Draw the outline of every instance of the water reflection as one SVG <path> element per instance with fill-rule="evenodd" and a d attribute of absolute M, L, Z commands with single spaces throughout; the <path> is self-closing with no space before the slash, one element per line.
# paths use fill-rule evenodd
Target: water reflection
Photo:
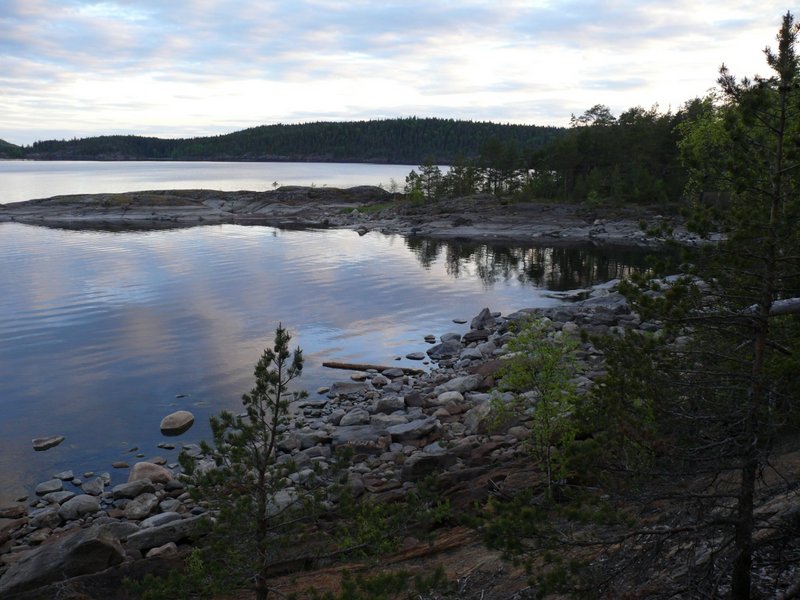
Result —
<path fill-rule="evenodd" d="M 176 441 L 182 443 L 209 437 L 208 416 L 224 408 L 237 410 L 241 394 L 251 388 L 253 366 L 280 321 L 290 329 L 294 342 L 303 348 L 307 361 L 300 386 L 310 390 L 350 375 L 321 367 L 326 360 L 420 366 L 394 357 L 425 350 L 424 335 L 462 330 L 452 319 L 469 319 L 485 307 L 505 313 L 527 307 L 557 304 L 546 290 L 572 288 L 619 276 L 643 262 L 638 254 L 609 254 L 602 250 L 498 246 L 357 233 L 343 230 L 289 231 L 266 227 L 227 225 L 143 232 L 71 231 L 0 222 L 0 412 L 0 506 L 52 474 L 67 469 L 103 472 L 135 445 L 148 457 L 161 453 L 159 420 L 170 411 L 189 408 L 196 416 L 195 426 Z M 65 443 L 45 453 L 34 453 L 29 440 L 51 434 L 66 435 Z M 116 484 L 128 473 L 111 471 Z"/>
<path fill-rule="evenodd" d="M 439 260 L 443 260 L 447 274 L 456 279 L 463 277 L 478 278 L 487 289 L 500 282 L 516 281 L 522 284 L 550 290 L 567 290 L 581 288 L 600 282 L 628 276 L 646 266 L 646 260 L 642 251 L 590 247 L 558 247 L 490 245 L 458 240 L 441 240 L 417 237 L 408 237 L 405 242 L 424 268 L 428 269 Z"/>

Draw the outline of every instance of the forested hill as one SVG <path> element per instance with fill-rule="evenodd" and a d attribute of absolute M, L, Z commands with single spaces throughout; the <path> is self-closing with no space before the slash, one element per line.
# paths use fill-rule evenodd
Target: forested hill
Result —
<path fill-rule="evenodd" d="M 16 145 L 10 143 L 4 140 L 0 139 L 0 159 L 5 158 L 19 158 L 23 156 L 25 152 L 23 148 Z"/>
<path fill-rule="evenodd" d="M 165 139 L 136 136 L 105 136 L 59 141 L 41 141 L 24 148 L 24 156 L 31 159 L 68 160 L 94 159 L 103 160 L 214 160 L 368 162 L 406 164 L 419 164 L 429 157 L 440 164 L 448 164 L 458 157 L 475 158 L 490 140 L 499 141 L 506 145 L 515 145 L 521 151 L 537 149 L 558 137 L 564 130 L 560 128 L 414 117 L 410 118 L 351 122 L 318 122 L 305 124 L 260 126 L 224 135 L 183 139 Z"/>

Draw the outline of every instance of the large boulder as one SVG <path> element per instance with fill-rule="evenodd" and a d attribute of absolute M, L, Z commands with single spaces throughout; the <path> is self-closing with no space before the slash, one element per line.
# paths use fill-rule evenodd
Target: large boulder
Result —
<path fill-rule="evenodd" d="M 207 514 L 185 519 L 177 520 L 158 526 L 144 528 L 128 536 L 126 543 L 126 548 L 134 550 L 145 551 L 153 548 L 162 546 L 170 542 L 178 543 L 184 539 L 195 540 L 207 533 L 210 527 L 210 523 Z"/>
<path fill-rule="evenodd" d="M 59 445 L 65 440 L 64 436 L 58 435 L 56 436 L 51 436 L 33 439 L 32 444 L 35 451 L 44 451 Z"/>
<path fill-rule="evenodd" d="M 350 396 L 363 394 L 373 388 L 369 382 L 356 382 L 352 381 L 348 382 L 337 381 L 332 384 L 329 393 L 332 396 Z"/>
<path fill-rule="evenodd" d="M 69 521 L 78 519 L 84 516 L 96 513 L 100 510 L 100 500 L 98 497 L 85 494 L 81 494 L 74 497 L 62 504 L 59 509 L 59 514 L 64 521 Z"/>
<path fill-rule="evenodd" d="M 83 530 L 79 529 L 55 542 L 43 545 L 29 552 L 10 567 L 0 581 L 0 597 L 4 598 L 28 590 L 76 576 L 98 572 L 106 569 L 123 561 L 125 554 L 120 542 L 103 526 Z"/>
<path fill-rule="evenodd" d="M 496 320 L 488 307 L 483 309 L 477 316 L 473 318 L 470 324 L 470 330 L 479 330 L 486 329 L 496 324 Z"/>
<path fill-rule="evenodd" d="M 377 429 L 369 425 L 355 425 L 347 427 L 339 427 L 334 431 L 332 441 L 332 446 L 334 450 L 341 447 L 348 447 L 353 448 L 356 454 L 380 454 L 384 452 L 391 442 L 391 437 L 386 430 Z"/>
<path fill-rule="evenodd" d="M 160 424 L 161 433 L 168 436 L 180 435 L 189 429 L 194 424 L 194 416 L 190 411 L 180 410 L 164 417 Z"/>
<path fill-rule="evenodd" d="M 432 417 L 419 419 L 403 424 L 396 425 L 388 428 L 388 431 L 391 435 L 393 441 L 400 442 L 415 440 L 426 436 L 435 431 L 439 424 L 438 420 Z"/>
<path fill-rule="evenodd" d="M 135 464 L 131 470 L 129 475 L 128 482 L 131 482 L 143 479 L 148 479 L 153 483 L 160 483 L 165 484 L 173 478 L 172 472 L 162 466 L 157 465 L 153 463 L 143 461 Z"/>
<path fill-rule="evenodd" d="M 440 360 L 459 356 L 463 348 L 463 346 L 459 340 L 449 340 L 432 347 L 427 350 L 427 354 L 434 360 Z"/>
<path fill-rule="evenodd" d="M 405 481 L 417 481 L 426 477 L 431 474 L 447 468 L 455 464 L 456 460 L 456 456 L 449 452 L 439 452 L 435 453 L 415 452 L 406 459 L 403 465 L 402 472 L 402 479 Z"/>
<path fill-rule="evenodd" d="M 144 493 L 154 493 L 156 489 L 151 480 L 145 478 L 126 483 L 119 484 L 112 489 L 113 499 L 119 499 L 123 498 L 132 499 Z"/>
<path fill-rule="evenodd" d="M 157 508 L 159 501 L 155 494 L 151 493 L 144 493 L 129 502 L 124 508 L 125 517 L 130 520 L 141 520 L 146 518 Z"/>

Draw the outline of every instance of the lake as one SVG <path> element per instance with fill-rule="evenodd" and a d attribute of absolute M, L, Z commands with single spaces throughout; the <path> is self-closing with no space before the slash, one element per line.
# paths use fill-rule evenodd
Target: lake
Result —
<path fill-rule="evenodd" d="M 70 194 L 110 193 L 164 189 L 210 189 L 226 191 L 250 190 L 255 191 L 266 191 L 278 185 L 311 185 L 335 187 L 350 187 L 360 185 L 380 185 L 388 189 L 393 179 L 402 188 L 406 176 L 416 166 L 404 165 L 390 165 L 323 163 L 219 162 L 115 161 L 20 161 L 0 160 L 0 204 Z"/>
<path fill-rule="evenodd" d="M 369 233 L 362 237 L 351 231 L 286 231 L 260 226 L 224 225 L 144 232 L 75 231 L 0 222 L 0 505 L 8 504 L 57 472 L 70 469 L 80 476 L 84 471 L 111 472 L 115 484 L 126 479 L 127 471 L 115 471 L 110 464 L 118 460 L 136 461 L 132 447 L 147 458 L 160 454 L 172 463 L 178 452 L 157 449 L 159 441 L 180 443 L 209 439 L 208 417 L 224 409 L 238 410 L 241 395 L 253 385 L 253 367 L 281 322 L 305 353 L 306 367 L 298 385 L 314 393 L 317 387 L 350 377 L 347 372 L 322 368 L 325 360 L 420 366 L 412 361 L 394 358 L 427 349 L 424 335 L 466 331 L 468 325 L 454 325 L 454 318 L 470 319 L 486 306 L 505 313 L 525 307 L 552 305 L 547 290 L 576 288 L 626 274 L 643 260 L 641 254 L 582 249 L 486 246 Z M 194 427 L 177 438 L 162 438 L 158 427 L 163 416 L 178 409 L 191 410 L 197 418 Z M 65 442 L 45 452 L 33 452 L 32 438 L 64 434 Z"/>

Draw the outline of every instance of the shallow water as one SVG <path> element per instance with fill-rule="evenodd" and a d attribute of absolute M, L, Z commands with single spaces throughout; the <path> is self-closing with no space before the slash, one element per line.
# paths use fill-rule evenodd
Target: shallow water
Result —
<path fill-rule="evenodd" d="M 195 427 L 172 441 L 178 444 L 209 437 L 207 418 L 223 408 L 237 409 L 241 394 L 252 386 L 252 369 L 279 322 L 288 328 L 306 356 L 306 367 L 299 385 L 311 391 L 349 374 L 321 367 L 324 360 L 420 366 L 397 356 L 426 349 L 424 335 L 466 330 L 468 325 L 454 325 L 453 318 L 470 319 L 485 306 L 506 313 L 523 307 L 553 305 L 545 289 L 568 289 L 620 276 L 643 258 L 636 253 L 611 255 L 595 250 L 486 247 L 370 233 L 362 237 L 351 231 L 283 231 L 272 228 L 225 225 L 161 231 L 117 233 L 52 229 L 0 222 L 0 506 L 31 490 L 35 484 L 62 470 L 112 472 L 115 483 L 127 478 L 127 471 L 114 471 L 110 465 L 117 460 L 136 460 L 128 450 L 137 446 L 147 459 L 159 454 L 174 462 L 177 452 L 158 450 L 160 419 L 173 410 L 188 409 L 196 415 Z M 46 452 L 33 452 L 31 438 L 64 434 L 66 442 Z"/>

